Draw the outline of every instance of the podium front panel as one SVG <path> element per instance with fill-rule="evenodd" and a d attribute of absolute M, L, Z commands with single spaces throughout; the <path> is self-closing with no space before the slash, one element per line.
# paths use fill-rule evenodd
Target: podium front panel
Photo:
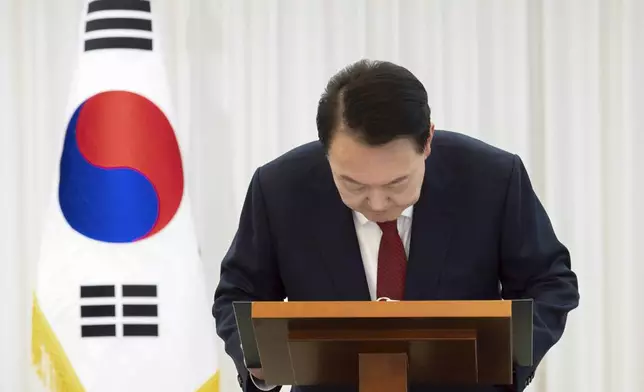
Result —
<path fill-rule="evenodd" d="M 473 330 L 470 335 L 444 339 L 438 336 L 425 338 L 417 337 L 409 341 L 399 340 L 361 340 L 354 335 L 349 340 L 327 340 L 303 339 L 291 340 L 288 344 L 292 360 L 293 374 L 298 385 L 354 385 L 358 382 L 356 375 L 359 369 L 359 358 L 361 354 L 384 353 L 405 353 L 409 359 L 408 377 L 411 382 L 424 384 L 449 385 L 456 383 L 477 384 L 476 336 Z"/>
<path fill-rule="evenodd" d="M 510 336 L 511 320 L 506 318 L 414 319 L 349 319 L 316 319 L 312 320 L 258 319 L 253 320 L 267 383 L 277 385 L 354 385 L 358 383 L 357 374 L 359 367 L 358 357 L 360 353 L 407 353 L 409 360 L 409 379 L 410 383 L 438 385 L 510 384 L 512 380 L 512 353 L 511 340 L 502 338 Z M 270 356 L 264 358 L 263 353 Z"/>

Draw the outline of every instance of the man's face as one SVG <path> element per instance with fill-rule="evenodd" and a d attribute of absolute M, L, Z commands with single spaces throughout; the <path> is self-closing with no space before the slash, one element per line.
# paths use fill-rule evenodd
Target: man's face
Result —
<path fill-rule="evenodd" d="M 429 156 L 431 139 L 433 132 L 433 126 L 424 152 L 420 153 L 412 140 L 406 139 L 395 140 L 383 146 L 369 146 L 352 137 L 350 133 L 340 130 L 334 134 L 328 153 L 330 165 L 335 183 L 343 202 L 351 209 L 361 213 L 370 221 L 381 222 L 397 219 L 404 210 L 415 203 L 419 198 L 425 171 L 425 159 Z"/>

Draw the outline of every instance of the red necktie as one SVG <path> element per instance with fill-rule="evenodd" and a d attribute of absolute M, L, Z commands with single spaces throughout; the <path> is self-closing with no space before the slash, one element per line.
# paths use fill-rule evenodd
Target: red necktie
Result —
<path fill-rule="evenodd" d="M 405 283 L 407 258 L 403 244 L 397 229 L 397 220 L 378 223 L 383 233 L 380 244 L 378 256 L 377 285 L 377 298 L 386 297 L 393 300 L 402 300 Z"/>

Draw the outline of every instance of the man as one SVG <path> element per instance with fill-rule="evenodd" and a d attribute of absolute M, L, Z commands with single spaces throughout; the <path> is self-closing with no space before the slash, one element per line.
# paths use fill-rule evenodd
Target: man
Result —
<path fill-rule="evenodd" d="M 261 369 L 245 369 L 232 307 L 233 301 L 280 301 L 373 300 L 382 297 L 407 300 L 468 300 L 533 298 L 535 302 L 534 327 L 534 352 L 536 365 L 562 335 L 568 313 L 578 305 L 579 298 L 576 275 L 571 271 L 569 251 L 557 240 L 547 215 L 534 192 L 527 173 L 519 157 L 460 134 L 434 130 L 424 86 L 407 69 L 388 62 L 359 61 L 332 77 L 318 105 L 317 124 L 319 141 L 303 145 L 257 169 L 251 181 L 236 235 L 222 263 L 220 280 L 213 307 L 218 332 L 237 367 L 240 384 L 245 391 L 269 390 L 273 387 L 263 383 Z M 412 386 L 411 391 L 436 392 L 477 392 L 508 391 L 507 387 L 486 386 L 457 388 Z M 513 390 L 522 391 L 532 378 L 535 368 L 515 367 Z M 292 390 L 316 392 L 353 390 L 333 387 L 300 387 Z"/>

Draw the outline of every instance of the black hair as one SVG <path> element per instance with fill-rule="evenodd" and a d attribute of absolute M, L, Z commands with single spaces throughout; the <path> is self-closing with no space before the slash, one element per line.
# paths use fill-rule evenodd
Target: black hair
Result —
<path fill-rule="evenodd" d="M 389 62 L 368 60 L 361 60 L 341 70 L 330 79 L 319 101 L 316 121 L 319 139 L 328 152 L 332 137 L 340 125 L 345 125 L 349 132 L 368 145 L 375 146 L 383 145 L 395 139 L 408 138 L 414 141 L 421 153 L 424 149 L 429 135 L 431 111 L 428 105 L 427 93 L 421 82 L 406 68 Z"/>

